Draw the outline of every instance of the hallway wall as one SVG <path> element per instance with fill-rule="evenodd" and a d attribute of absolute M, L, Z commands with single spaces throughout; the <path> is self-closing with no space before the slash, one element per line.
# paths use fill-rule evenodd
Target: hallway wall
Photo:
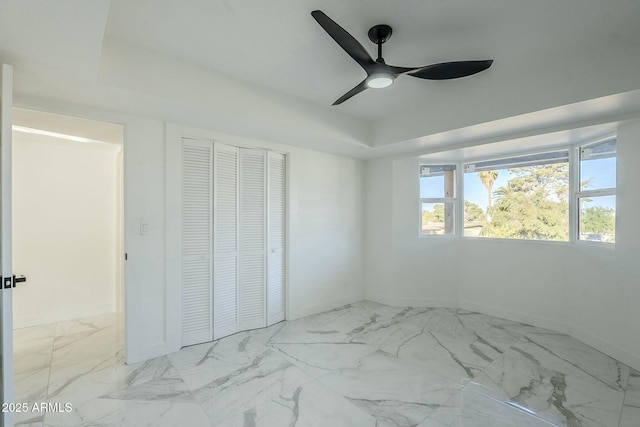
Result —
<path fill-rule="evenodd" d="M 19 285 L 14 292 L 14 327 L 18 328 L 100 314 L 115 311 L 116 305 L 115 283 L 116 183 L 116 156 L 121 147 L 110 144 L 82 143 L 46 136 L 14 132 L 13 165 L 13 268 L 15 275 L 25 275 L 28 281 Z"/>

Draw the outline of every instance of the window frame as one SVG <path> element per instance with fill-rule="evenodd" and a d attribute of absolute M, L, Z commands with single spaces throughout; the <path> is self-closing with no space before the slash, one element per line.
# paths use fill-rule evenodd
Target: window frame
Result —
<path fill-rule="evenodd" d="M 577 142 L 543 148 L 535 150 L 516 150 L 506 153 L 499 153 L 494 156 L 482 156 L 448 161 L 440 159 L 430 162 L 427 156 L 419 159 L 418 170 L 418 182 L 421 175 L 419 170 L 423 166 L 455 166 L 455 198 L 422 198 L 418 195 L 418 206 L 419 210 L 418 225 L 418 234 L 420 238 L 431 238 L 454 237 L 475 240 L 501 240 L 559 244 L 576 244 L 594 246 L 610 249 L 615 247 L 616 242 L 589 241 L 580 239 L 579 220 L 579 199 L 584 197 L 611 196 L 616 196 L 616 207 L 617 205 L 617 166 L 616 170 L 616 186 L 611 188 L 592 190 L 580 190 L 580 150 L 612 139 L 617 141 L 617 133 L 613 132 L 596 138 L 589 138 Z M 518 239 L 495 237 L 464 236 L 464 204 L 465 196 L 464 177 L 465 173 L 464 168 L 467 164 L 501 160 L 561 151 L 568 151 L 569 177 L 569 195 L 568 199 L 569 209 L 569 236 L 567 241 Z M 422 233 L 422 203 L 447 203 L 451 201 L 454 205 L 454 233 L 439 235 Z M 618 154 L 616 144 L 616 164 Z M 617 208 L 615 221 L 617 225 Z M 418 193 L 420 189 L 418 184 Z"/>
<path fill-rule="evenodd" d="M 499 155 L 466 160 L 460 163 L 463 170 L 463 179 L 465 174 L 464 169 L 466 165 L 485 162 L 496 162 L 524 157 L 529 157 L 547 154 L 567 152 L 567 162 L 569 170 L 569 193 L 567 201 L 569 205 L 568 209 L 569 235 L 567 240 L 554 240 L 546 239 L 542 240 L 530 239 L 522 239 L 502 237 L 494 237 L 464 236 L 464 232 L 460 236 L 466 239 L 479 240 L 519 241 L 534 242 L 543 242 L 557 244 L 566 244 L 571 243 L 572 226 L 571 221 L 571 205 L 572 195 L 571 191 L 572 171 L 571 155 L 573 147 L 564 145 L 535 150 L 525 150 L 512 152 L 507 155 Z M 464 226 L 464 217 L 463 218 L 463 228 Z M 464 215 L 464 207 L 462 214 Z"/>
<path fill-rule="evenodd" d="M 580 224 L 579 220 L 580 214 L 580 207 L 579 200 L 583 198 L 605 196 L 616 196 L 616 212 L 614 220 L 617 228 L 617 187 L 618 183 L 617 176 L 617 163 L 618 159 L 617 144 L 617 136 L 616 134 L 590 141 L 585 141 L 572 147 L 572 156 L 574 161 L 571 170 L 573 178 L 571 195 L 570 208 L 571 215 L 570 222 L 572 243 L 582 245 L 595 246 L 607 248 L 615 248 L 615 242 L 595 241 L 580 239 Z M 581 164 L 580 154 L 582 149 L 608 141 L 613 139 L 616 140 L 616 172 L 615 187 L 604 188 L 591 190 L 580 190 L 580 162 Z"/>
<path fill-rule="evenodd" d="M 418 165 L 418 209 L 419 213 L 418 220 L 418 238 L 453 238 L 458 236 L 459 205 L 458 201 L 461 189 L 459 176 L 460 166 L 459 162 L 424 162 L 420 161 Z M 422 175 L 421 171 L 422 167 L 446 167 L 449 166 L 454 166 L 454 197 L 428 198 L 424 198 L 420 197 L 420 179 Z M 432 203 L 453 204 L 453 233 L 433 234 L 424 234 L 422 231 L 422 203 Z"/>

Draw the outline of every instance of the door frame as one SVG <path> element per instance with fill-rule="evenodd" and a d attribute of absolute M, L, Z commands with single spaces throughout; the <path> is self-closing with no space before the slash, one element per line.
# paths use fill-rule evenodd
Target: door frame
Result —
<path fill-rule="evenodd" d="M 125 186 L 126 182 L 125 171 L 127 135 L 127 121 L 120 116 L 116 116 L 89 109 L 74 107 L 69 108 L 63 104 L 50 105 L 43 101 L 37 102 L 14 103 L 11 108 L 15 108 L 82 119 L 114 124 L 122 127 L 122 138 L 120 148 L 116 153 L 116 203 L 115 220 L 116 224 L 115 237 L 115 263 L 114 267 L 115 287 L 115 310 L 117 314 L 123 317 L 124 348 L 125 360 L 127 359 L 128 349 L 126 313 L 126 265 L 125 261 L 126 239 L 126 219 Z"/>
<path fill-rule="evenodd" d="M 2 282 L 0 292 L 0 328 L 0 383 L 0 394 L 3 402 L 13 403 L 14 399 L 13 338 L 13 291 L 11 287 L 4 289 L 4 278 L 12 278 L 12 208 L 11 204 L 12 198 L 11 188 L 12 164 L 12 120 L 13 98 L 13 68 L 9 65 L 2 63 L 0 73 L 1 86 L 0 93 L 1 100 L 0 113 L 0 150 L 0 174 L 1 211 L 0 218 L 0 257 Z M 14 414 L 10 411 L 0 411 L 0 427 L 12 427 L 14 423 Z"/>

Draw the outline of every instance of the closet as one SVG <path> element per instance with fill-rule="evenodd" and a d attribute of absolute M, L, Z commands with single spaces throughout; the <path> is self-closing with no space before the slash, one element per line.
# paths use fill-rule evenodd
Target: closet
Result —
<path fill-rule="evenodd" d="M 285 190 L 286 164 L 285 155 L 267 150 L 236 147 L 215 142 L 183 138 L 181 150 L 181 250 L 181 324 L 182 346 L 214 340 L 240 331 L 269 326 L 285 318 L 285 229 L 286 219 Z"/>

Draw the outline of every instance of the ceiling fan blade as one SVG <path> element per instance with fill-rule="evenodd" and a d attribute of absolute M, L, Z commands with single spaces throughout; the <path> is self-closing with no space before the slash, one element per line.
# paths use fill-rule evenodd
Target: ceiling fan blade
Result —
<path fill-rule="evenodd" d="M 415 72 L 408 74 L 411 76 L 424 79 L 437 80 L 443 80 L 459 78 L 475 74 L 488 69 L 492 64 L 494 60 L 483 60 L 479 61 L 465 61 L 449 62 L 429 65 L 422 68 Z"/>
<path fill-rule="evenodd" d="M 368 87 L 366 83 L 366 79 L 362 81 L 362 82 L 346 93 L 332 104 L 333 106 L 338 105 L 349 99 L 354 96 L 363 91 L 367 89 Z"/>
<path fill-rule="evenodd" d="M 404 67 L 388 66 L 390 72 L 395 76 L 396 76 L 412 72 L 413 71 L 420 69 L 424 67 Z"/>
<path fill-rule="evenodd" d="M 316 10 L 310 13 L 313 17 L 326 32 L 366 71 L 368 70 L 370 66 L 375 64 L 375 62 L 363 46 L 358 41 L 339 25 L 320 10 Z"/>

